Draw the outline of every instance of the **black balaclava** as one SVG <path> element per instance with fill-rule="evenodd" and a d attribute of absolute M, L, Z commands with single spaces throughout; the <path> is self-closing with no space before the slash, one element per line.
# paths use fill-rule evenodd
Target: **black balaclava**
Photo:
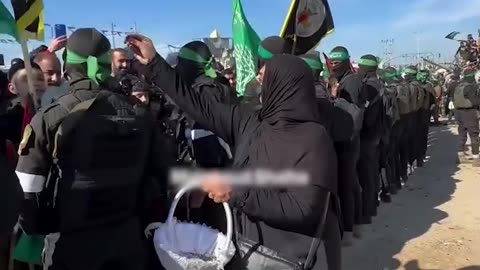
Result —
<path fill-rule="evenodd" d="M 391 84 L 400 82 L 398 75 L 398 71 L 393 67 L 388 67 L 382 71 L 382 77 L 383 81 L 387 83 L 387 84 Z"/>
<path fill-rule="evenodd" d="M 197 79 L 201 77 L 209 77 L 214 79 L 217 76 L 215 71 L 213 68 L 214 59 L 207 45 L 200 41 L 194 41 L 187 44 L 181 48 L 178 54 L 178 61 L 176 69 L 187 83 L 194 84 Z"/>
<path fill-rule="evenodd" d="M 416 80 L 416 76 L 418 72 L 417 67 L 413 65 L 409 65 L 404 71 L 405 75 L 404 76 L 406 82 L 411 82 Z"/>
<path fill-rule="evenodd" d="M 333 74 L 337 79 L 339 81 L 345 76 L 352 72 L 351 67 L 350 56 L 348 51 L 345 47 L 337 46 L 339 47 L 336 47 L 330 52 L 329 56 L 329 60 L 333 62 L 338 61 L 341 63 L 333 68 Z"/>
<path fill-rule="evenodd" d="M 291 54 L 292 50 L 291 44 L 286 40 L 281 37 L 277 36 L 270 36 L 262 41 L 258 48 L 259 62 L 259 67 L 262 67 L 266 61 L 270 60 L 274 55 L 285 54 Z"/>
<path fill-rule="evenodd" d="M 359 68 L 358 73 L 361 78 L 372 77 L 377 77 L 377 72 L 378 64 L 377 59 L 374 55 L 368 54 L 370 55 L 366 55 L 362 56 L 358 62 Z"/>
<path fill-rule="evenodd" d="M 309 53 L 311 54 L 306 54 L 299 57 L 301 58 L 306 62 L 308 66 L 312 69 L 315 81 L 315 82 L 319 82 L 320 77 L 320 73 L 322 72 L 324 68 L 323 64 L 319 55 L 314 53 Z"/>
<path fill-rule="evenodd" d="M 109 87 L 109 82 L 111 78 L 111 56 L 110 52 L 111 46 L 107 37 L 97 30 L 93 28 L 81 28 L 71 34 L 67 41 L 66 52 L 65 71 L 71 81 L 84 80 L 89 80 L 95 84 L 104 87 Z"/>
<path fill-rule="evenodd" d="M 470 83 L 475 83 L 475 70 L 468 68 L 463 71 L 463 81 Z"/>

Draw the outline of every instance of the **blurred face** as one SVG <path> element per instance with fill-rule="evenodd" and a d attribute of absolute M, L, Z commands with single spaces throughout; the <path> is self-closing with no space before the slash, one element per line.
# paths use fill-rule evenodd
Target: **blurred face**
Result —
<path fill-rule="evenodd" d="M 149 103 L 149 93 L 147 92 L 132 92 L 132 96 L 134 97 L 136 102 L 146 105 L 150 104 Z"/>
<path fill-rule="evenodd" d="M 128 67 L 128 60 L 127 55 L 125 52 L 121 52 L 115 51 L 112 55 L 112 73 L 114 76 L 126 72 Z"/>
<path fill-rule="evenodd" d="M 236 79 L 234 74 L 226 74 L 225 77 L 229 82 L 231 87 L 233 87 L 234 88 L 236 84 Z"/>
<path fill-rule="evenodd" d="M 28 100 L 29 95 L 31 97 L 34 103 L 33 105 L 37 108 L 39 108 L 41 103 L 41 99 L 47 88 L 47 84 L 45 80 L 44 75 L 41 71 L 37 69 L 33 69 L 32 75 L 33 83 L 33 88 L 34 88 L 31 92 L 28 85 L 27 73 L 25 69 L 24 69 L 17 72 L 13 78 L 11 83 L 9 85 L 9 89 L 11 93 L 17 95 L 23 100 Z"/>
<path fill-rule="evenodd" d="M 265 66 L 267 65 L 264 65 L 259 71 L 256 77 L 256 80 L 260 83 L 258 84 L 262 85 L 265 71 Z"/>
<path fill-rule="evenodd" d="M 49 86 L 60 86 L 62 83 L 62 73 L 61 66 L 60 62 L 56 56 L 52 55 L 50 56 L 45 58 L 38 62 L 36 63 L 41 67 L 44 77 L 45 80 Z"/>

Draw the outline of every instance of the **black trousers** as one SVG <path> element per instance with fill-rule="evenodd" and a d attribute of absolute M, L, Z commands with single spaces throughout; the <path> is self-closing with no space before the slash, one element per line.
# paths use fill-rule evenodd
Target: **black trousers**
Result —
<path fill-rule="evenodd" d="M 457 109 L 455 112 L 455 117 L 458 123 L 458 131 L 460 139 L 459 141 L 458 150 L 459 152 L 463 152 L 465 150 L 465 146 L 467 141 L 467 133 L 469 137 L 470 136 L 472 152 L 473 155 L 479 155 L 479 121 L 476 109 Z"/>
<path fill-rule="evenodd" d="M 410 122 L 410 115 L 406 115 L 401 117 L 400 122 L 403 132 L 400 135 L 399 155 L 400 163 L 399 174 L 402 179 L 407 179 L 408 175 L 407 171 L 409 158 L 409 143 L 411 127 Z"/>
<path fill-rule="evenodd" d="M 419 149 L 418 147 L 419 152 L 417 154 L 417 162 L 422 163 L 426 155 L 427 150 L 428 146 L 428 139 L 429 129 L 430 123 L 431 111 L 427 109 L 422 109 L 421 108 L 419 118 L 420 116 L 419 126 L 420 124 L 419 130 L 420 128 L 421 135 L 419 143 Z"/>
<path fill-rule="evenodd" d="M 343 227 L 346 232 L 353 232 L 353 224 L 361 224 L 361 216 L 362 212 L 361 187 L 359 183 L 357 171 L 357 165 L 360 154 L 360 138 L 358 137 L 348 142 L 339 142 L 335 143 L 338 161 L 338 184 L 339 194 L 342 216 Z"/>
<path fill-rule="evenodd" d="M 408 158 L 408 162 L 411 166 L 414 163 L 417 157 L 419 140 L 420 135 L 419 122 L 420 120 L 418 111 L 416 111 L 410 114 L 409 127 L 407 132 L 409 137 L 408 141 L 409 145 Z"/>
<path fill-rule="evenodd" d="M 401 187 L 401 171 L 402 165 L 401 167 L 400 151 L 401 139 L 404 132 L 404 128 L 401 121 L 398 121 L 392 128 L 390 135 L 390 139 L 388 147 L 387 156 L 387 176 L 389 184 L 397 187 Z"/>
<path fill-rule="evenodd" d="M 143 234 L 139 222 L 135 218 L 121 223 L 110 226 L 72 233 L 59 234 L 59 233 L 47 235 L 45 242 L 44 269 L 53 270 L 108 270 L 112 269 L 129 270 L 142 270 L 146 269 L 147 253 Z"/>
<path fill-rule="evenodd" d="M 372 218 L 375 214 L 377 205 L 379 188 L 379 178 L 378 147 L 380 142 L 380 138 L 374 138 L 362 137 L 360 145 L 361 145 L 360 158 L 357 169 L 358 169 L 359 181 L 362 188 L 362 224 L 371 224 Z"/>

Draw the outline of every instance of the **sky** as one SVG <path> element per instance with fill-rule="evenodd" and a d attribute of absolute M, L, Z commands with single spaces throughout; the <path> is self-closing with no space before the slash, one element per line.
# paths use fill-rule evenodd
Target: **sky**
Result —
<path fill-rule="evenodd" d="M 384 48 L 380 40 L 393 39 L 393 55 L 398 56 L 403 54 L 420 52 L 440 54 L 442 61 L 451 59 L 459 43 L 443 38 L 452 31 L 476 34 L 480 26 L 480 0 L 329 0 L 335 24 L 335 32 L 323 40 L 317 50 L 327 52 L 339 45 L 347 47 L 354 61 L 365 54 L 373 54 L 382 57 Z M 45 10 L 45 22 L 49 24 L 63 24 L 76 27 L 95 27 L 102 30 L 109 30 L 114 22 L 116 31 L 130 31 L 136 23 L 139 32 L 152 38 L 161 54 L 168 53 L 167 44 L 180 46 L 195 38 L 207 37 L 216 28 L 222 37 L 231 37 L 232 19 L 232 0 L 137 0 L 133 1 L 119 0 L 44 0 Z M 279 34 L 291 0 L 242 0 L 246 15 L 252 26 L 262 38 Z M 20 46 L 16 44 L 0 44 L 0 53 L 4 54 L 8 64 L 12 58 L 21 56 Z M 51 37 L 50 29 L 46 27 L 46 44 Z M 122 38 L 117 36 L 115 45 L 120 47 Z M 40 43 L 30 42 L 29 49 L 37 47 Z M 10 8 L 10 0 L 1 0 L 6 6 Z M 8 36 L 0 35 L 0 39 Z"/>

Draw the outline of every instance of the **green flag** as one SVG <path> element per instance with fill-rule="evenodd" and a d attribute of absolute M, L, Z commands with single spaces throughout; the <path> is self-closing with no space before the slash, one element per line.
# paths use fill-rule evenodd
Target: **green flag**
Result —
<path fill-rule="evenodd" d="M 0 33 L 9 35 L 17 39 L 17 33 L 16 22 L 15 20 L 9 11 L 1 1 L 0 2 Z"/>
<path fill-rule="evenodd" d="M 236 90 L 239 95 L 243 96 L 245 92 L 247 84 L 255 78 L 257 72 L 258 48 L 261 42 L 259 37 L 250 25 L 245 16 L 240 0 L 233 0 L 233 35 L 234 53 L 236 69 L 236 79 L 237 83 Z"/>

